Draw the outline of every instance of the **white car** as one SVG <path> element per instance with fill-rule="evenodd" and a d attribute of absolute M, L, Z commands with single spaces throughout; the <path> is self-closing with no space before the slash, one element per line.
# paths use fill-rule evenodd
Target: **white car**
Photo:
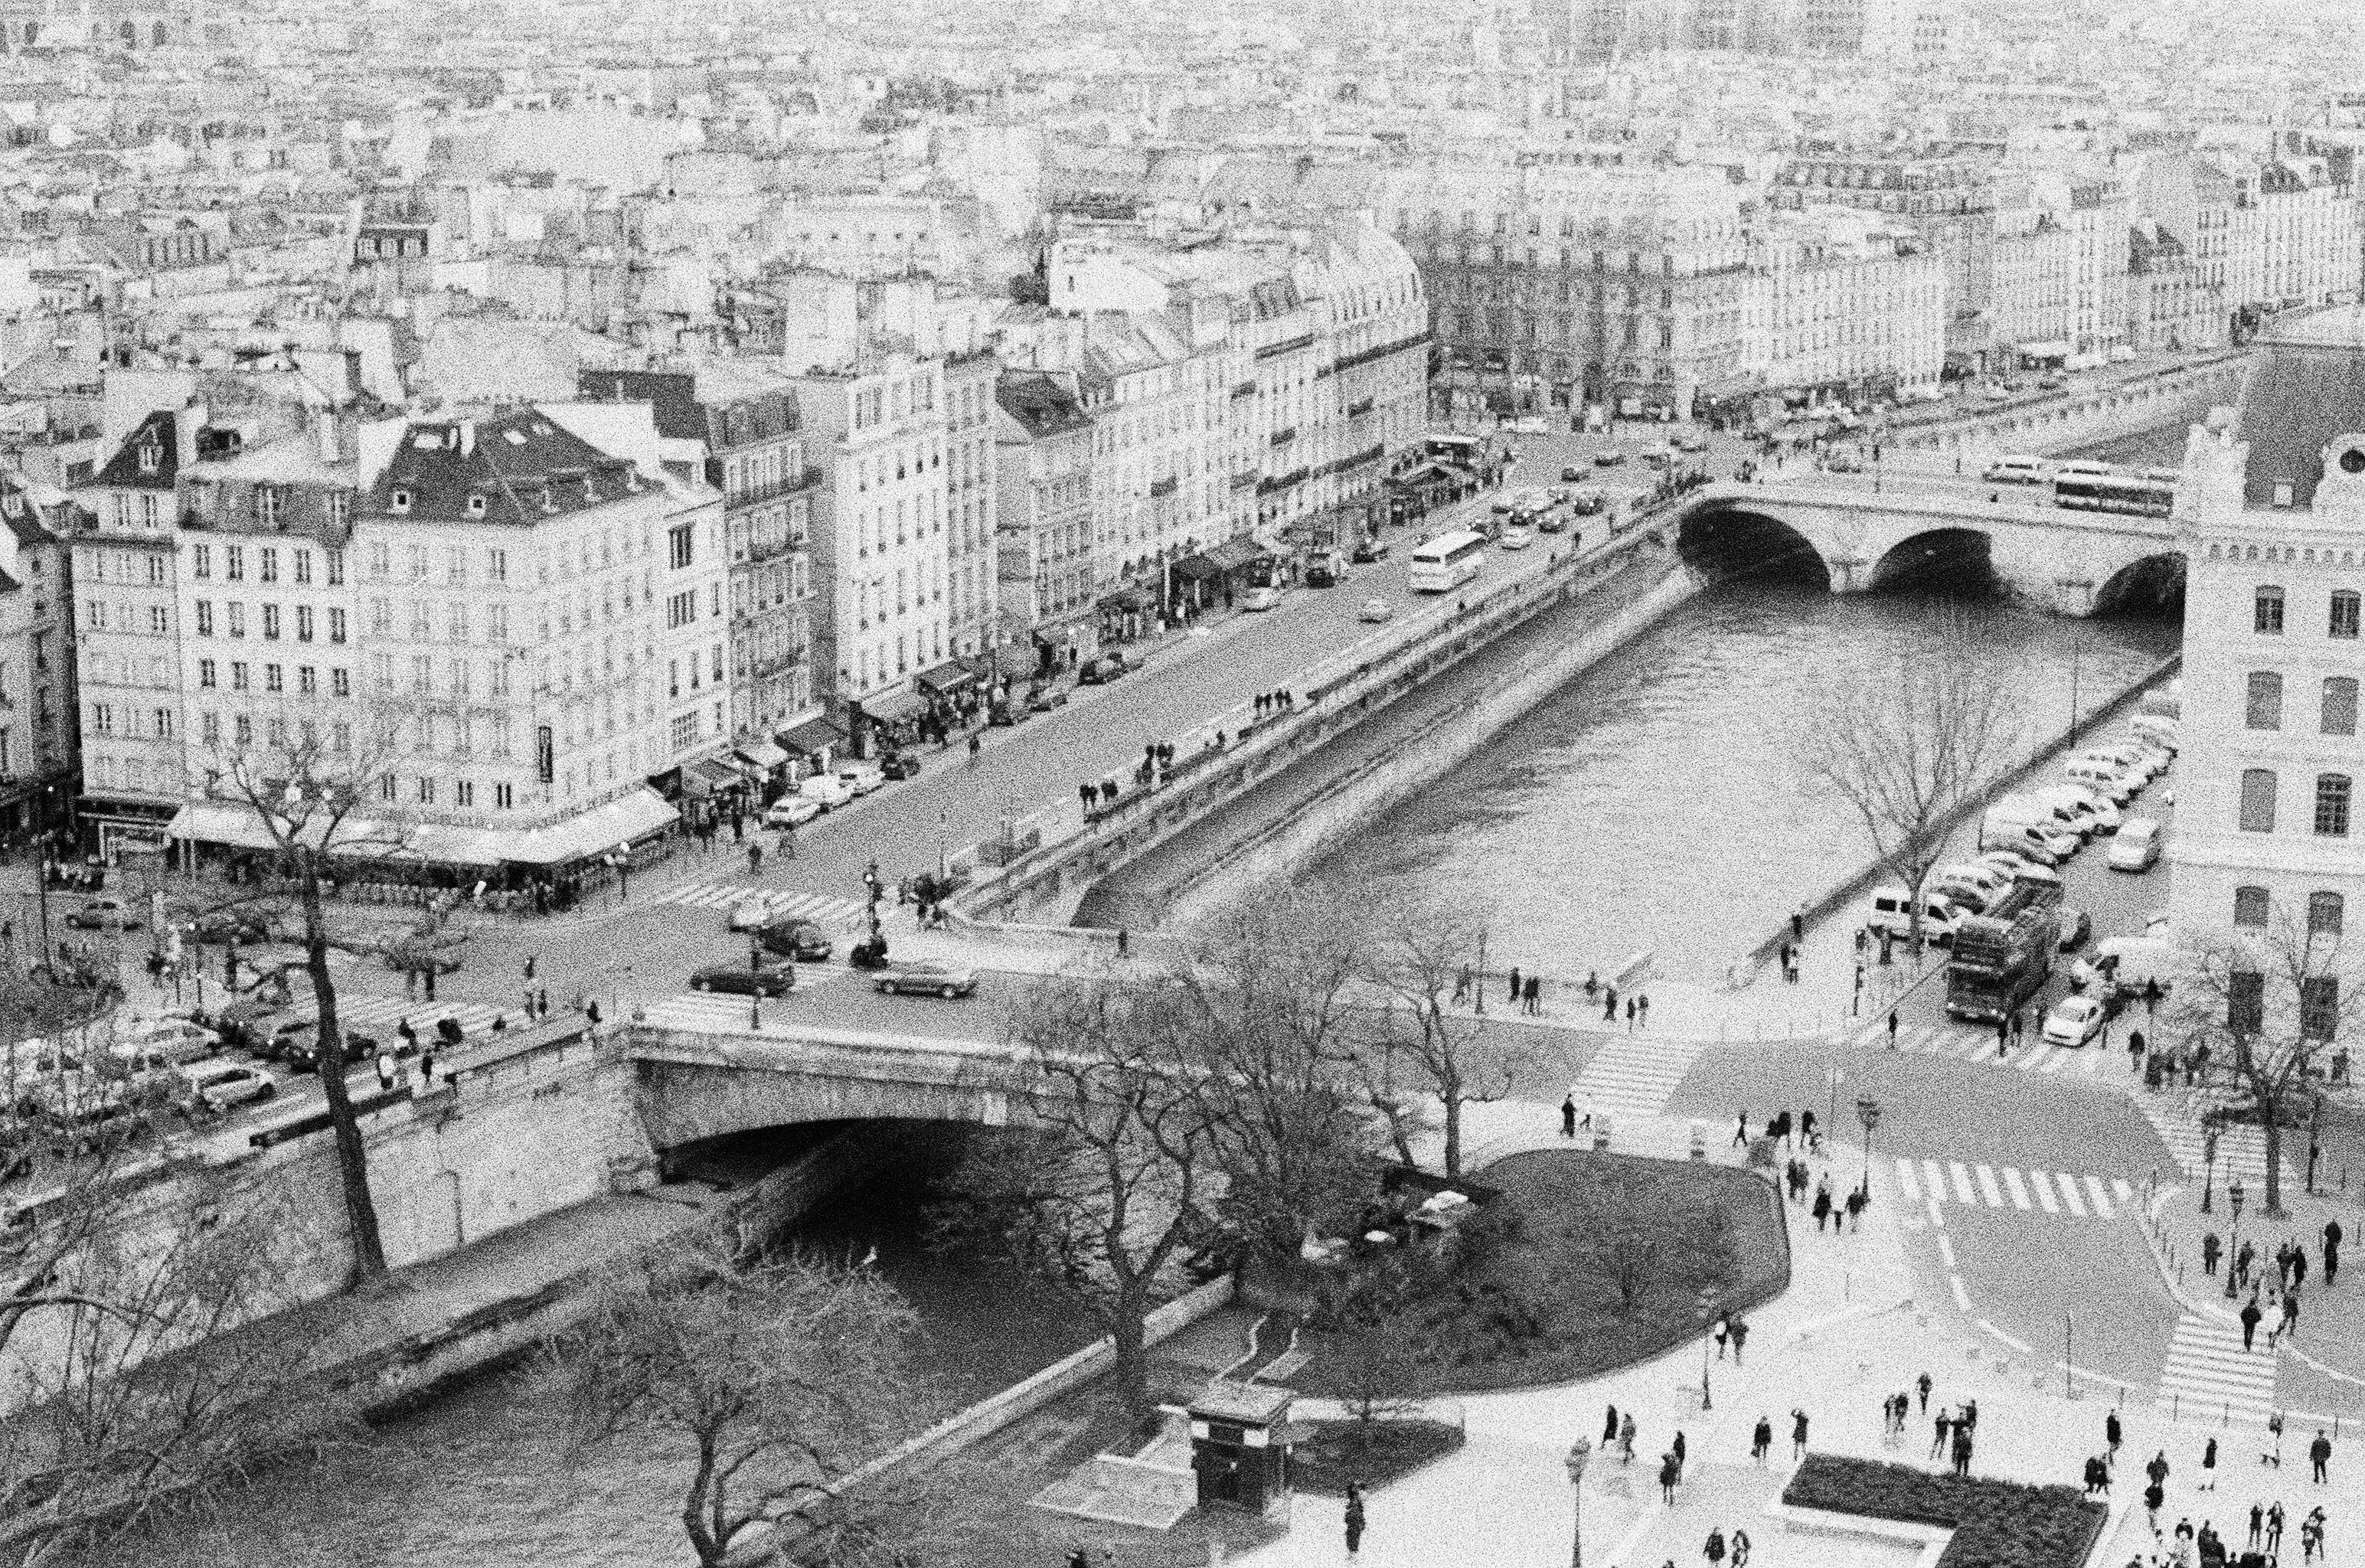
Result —
<path fill-rule="evenodd" d="M 766 827 L 775 829 L 796 827 L 817 817 L 824 808 L 822 802 L 813 798 L 791 791 L 775 801 L 767 810 L 763 819 Z"/>
<path fill-rule="evenodd" d="M 1524 526 L 1514 525 L 1505 529 L 1498 542 L 1500 548 L 1507 550 L 1525 550 L 1533 543 L 1533 533 Z"/>
<path fill-rule="evenodd" d="M 2071 1047 L 2083 1047 L 2100 1035 L 2108 1021 L 2108 1011 L 2102 1002 L 2087 996 L 2070 996 L 2057 1003 L 2046 1016 L 2041 1036 L 2046 1044 Z"/>
<path fill-rule="evenodd" d="M 140 1023 L 128 1033 L 124 1041 L 112 1048 L 119 1056 L 134 1050 L 157 1053 L 176 1064 L 185 1064 L 215 1055 L 222 1044 L 219 1034 L 185 1019 L 163 1018 Z"/>
<path fill-rule="evenodd" d="M 1241 609 L 1250 611 L 1269 611 L 1278 607 L 1282 597 L 1280 588 L 1267 586 L 1250 588 L 1240 601 Z"/>
<path fill-rule="evenodd" d="M 277 1092 L 275 1081 L 261 1070 L 246 1064 L 225 1062 L 182 1069 L 182 1095 L 219 1113 L 239 1104 L 273 1099 Z"/>
<path fill-rule="evenodd" d="M 2107 865 L 2111 869 L 2136 873 L 2146 872 L 2158 863 L 2161 853 L 2161 826 L 2158 821 L 2144 816 L 2125 820 L 2108 853 Z"/>
<path fill-rule="evenodd" d="M 797 787 L 798 794 L 817 803 L 820 811 L 824 812 L 846 803 L 854 798 L 853 790 L 835 774 L 815 774 L 801 781 Z"/>
<path fill-rule="evenodd" d="M 851 797 L 858 797 L 879 790 L 887 781 L 883 770 L 874 763 L 859 762 L 841 765 L 835 771 L 835 777 L 847 790 Z"/>
<path fill-rule="evenodd" d="M 1367 599 L 1362 608 L 1361 621 L 1367 623 L 1378 623 L 1387 622 L 1393 615 L 1393 607 L 1385 599 L 1374 597 Z"/>
<path fill-rule="evenodd" d="M 758 930 L 794 895 L 782 891 L 758 891 L 740 901 L 734 906 L 728 918 L 728 930 L 744 933 Z"/>

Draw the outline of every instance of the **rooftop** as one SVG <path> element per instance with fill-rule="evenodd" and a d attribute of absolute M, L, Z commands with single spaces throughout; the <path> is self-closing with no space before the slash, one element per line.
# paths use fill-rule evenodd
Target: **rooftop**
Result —
<path fill-rule="evenodd" d="M 532 526 L 548 517 L 604 505 L 641 487 L 643 482 L 631 462 L 604 454 L 532 409 L 526 408 L 483 420 L 410 423 L 370 495 L 369 510 L 381 515 L 398 512 L 393 498 L 398 490 L 406 498 L 398 515 L 437 521 Z"/>

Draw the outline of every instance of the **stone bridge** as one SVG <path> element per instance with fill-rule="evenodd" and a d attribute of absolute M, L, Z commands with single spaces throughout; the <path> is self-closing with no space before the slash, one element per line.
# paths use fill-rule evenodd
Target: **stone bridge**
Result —
<path fill-rule="evenodd" d="M 1973 495 L 1941 497 L 1799 485 L 1718 482 L 1699 489 L 1680 518 L 1677 542 L 1687 562 L 1716 574 L 1757 570 L 1812 554 L 1834 593 L 1863 592 L 1923 578 L 1985 568 L 2012 590 L 2065 616 L 2086 617 L 2144 599 L 2180 593 L 2184 555 L 2177 524 L 2170 519 L 2068 510 L 2051 505 L 2049 487 L 2001 487 L 1993 501 Z"/>
<path fill-rule="evenodd" d="M 1025 1117 L 1027 1089 L 1033 1081 L 1024 1051 L 994 1041 L 895 1034 L 801 1024 L 738 1031 L 679 1028 L 640 1023 L 622 1031 L 622 1054 L 634 1065 L 634 1093 L 642 1124 L 653 1147 L 662 1151 L 730 1134 L 795 1124 L 876 1120 L 961 1122 L 999 1126 Z"/>

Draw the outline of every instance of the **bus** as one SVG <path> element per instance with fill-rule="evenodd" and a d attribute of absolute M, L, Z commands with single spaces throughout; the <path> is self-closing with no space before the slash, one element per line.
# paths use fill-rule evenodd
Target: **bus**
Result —
<path fill-rule="evenodd" d="M 2175 481 L 2156 476 L 2117 472 L 2103 474 L 2086 471 L 2058 473 L 2054 480 L 2055 500 L 2060 508 L 2163 518 L 2169 516 L 2174 507 Z"/>
<path fill-rule="evenodd" d="M 1414 592 L 1447 593 L 1471 580 L 1477 571 L 1487 542 L 1484 533 L 1465 531 L 1440 535 L 1419 545 L 1412 552 L 1408 585 Z"/>

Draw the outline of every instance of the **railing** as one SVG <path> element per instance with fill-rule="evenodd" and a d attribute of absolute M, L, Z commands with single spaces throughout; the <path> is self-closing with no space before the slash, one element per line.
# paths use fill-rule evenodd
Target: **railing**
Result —
<path fill-rule="evenodd" d="M 1317 340 L 1314 333 L 1308 332 L 1288 340 L 1261 346 L 1255 351 L 1253 357 L 1260 361 L 1312 347 Z"/>

